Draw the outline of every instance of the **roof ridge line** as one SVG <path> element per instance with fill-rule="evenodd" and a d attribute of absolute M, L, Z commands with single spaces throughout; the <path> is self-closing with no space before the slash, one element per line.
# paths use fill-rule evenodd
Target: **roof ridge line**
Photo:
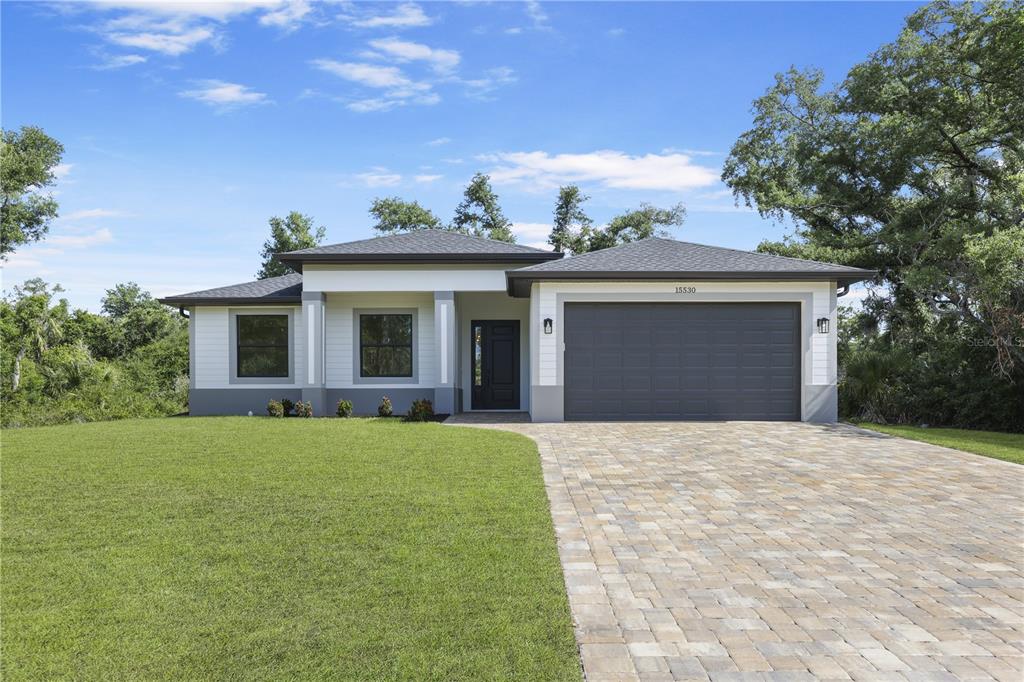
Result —
<path fill-rule="evenodd" d="M 732 247 L 717 246 L 682 240 L 675 240 L 658 237 L 653 237 L 666 241 L 673 241 L 680 243 L 711 249 L 724 250 L 747 255 L 765 256 L 803 263 L 813 263 L 835 267 L 845 267 L 857 269 L 863 269 L 855 266 L 842 265 L 823 261 L 764 253 L 758 251 L 754 251 L 739 249 Z"/>

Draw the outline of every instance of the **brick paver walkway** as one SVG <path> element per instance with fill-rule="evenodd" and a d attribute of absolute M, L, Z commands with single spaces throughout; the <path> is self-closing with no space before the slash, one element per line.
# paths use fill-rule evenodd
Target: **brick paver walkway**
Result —
<path fill-rule="evenodd" d="M 527 434 L 538 442 L 584 668 L 588 680 L 760 679 L 773 680 L 833 679 L 880 680 L 1024 679 L 1024 467 L 924 444 L 872 434 L 851 427 L 761 423 L 529 424 L 506 423 L 493 425 Z"/>

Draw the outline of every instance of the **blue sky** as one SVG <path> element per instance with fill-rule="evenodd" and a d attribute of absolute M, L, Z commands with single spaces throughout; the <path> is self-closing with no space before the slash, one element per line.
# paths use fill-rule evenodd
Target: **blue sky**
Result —
<path fill-rule="evenodd" d="M 750 104 L 788 66 L 818 66 L 832 82 L 898 32 L 914 3 L 366 3 L 269 0 L 189 3 L 113 0 L 75 3 L 2 2 L 2 124 L 6 129 L 39 124 L 67 148 L 56 192 L 62 214 L 45 241 L 21 248 L 3 269 L 4 289 L 35 275 L 63 285 L 72 304 L 96 310 L 105 288 L 132 279 L 159 296 L 253 279 L 269 216 L 300 210 L 326 226 L 328 243 L 373 236 L 367 210 L 373 197 L 394 195 L 418 200 L 447 221 L 474 171 L 488 172 L 522 243 L 543 243 L 559 184 L 577 182 L 592 198 L 587 208 L 598 223 L 645 201 L 660 205 L 685 202 L 689 217 L 676 238 L 751 250 L 761 239 L 782 237 L 789 229 L 736 206 L 717 176 L 729 146 L 750 124 Z"/>

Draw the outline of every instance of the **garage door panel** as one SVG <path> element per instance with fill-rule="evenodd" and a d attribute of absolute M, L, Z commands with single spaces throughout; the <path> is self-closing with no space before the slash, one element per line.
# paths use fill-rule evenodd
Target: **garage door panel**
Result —
<path fill-rule="evenodd" d="M 800 376 L 799 306 L 795 304 L 609 304 L 567 303 L 565 309 L 565 419 L 705 419 L 799 420 Z"/>

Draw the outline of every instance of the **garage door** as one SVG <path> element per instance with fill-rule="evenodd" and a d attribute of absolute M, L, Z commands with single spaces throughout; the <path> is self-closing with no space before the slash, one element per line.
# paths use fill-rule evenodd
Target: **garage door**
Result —
<path fill-rule="evenodd" d="M 575 420 L 800 420 L 800 372 L 799 303 L 689 303 L 566 303 L 565 308 L 565 419 Z"/>

